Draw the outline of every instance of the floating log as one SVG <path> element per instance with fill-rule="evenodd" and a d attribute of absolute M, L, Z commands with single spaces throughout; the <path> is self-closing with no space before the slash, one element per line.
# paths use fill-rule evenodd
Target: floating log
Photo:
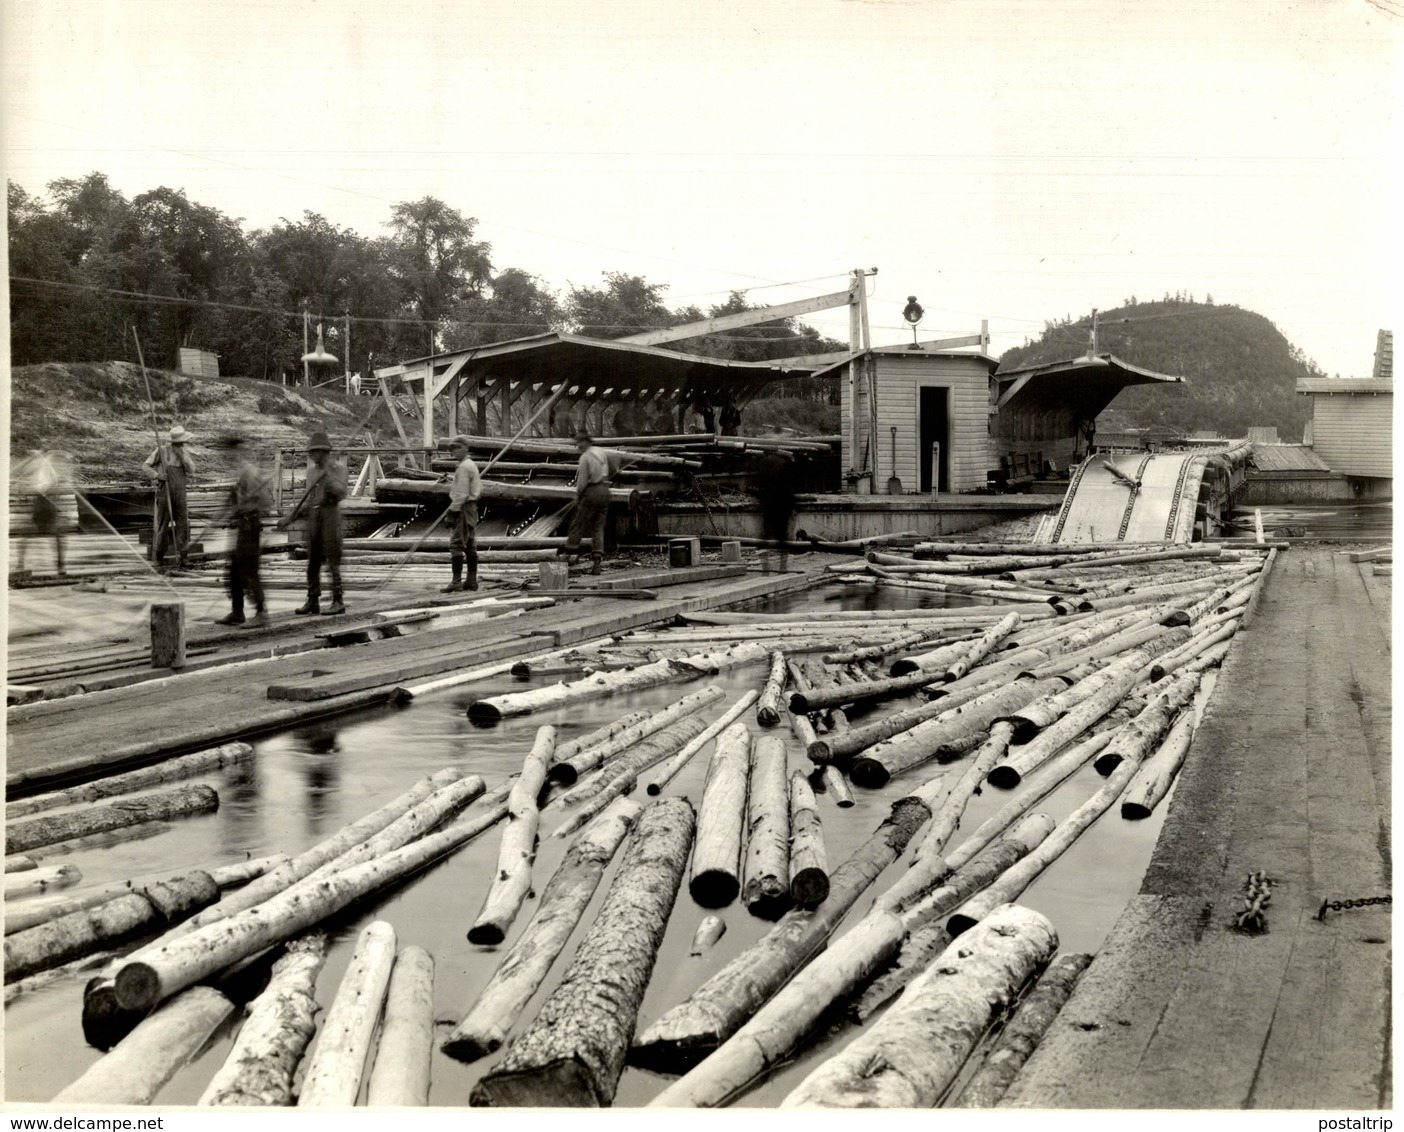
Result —
<path fill-rule="evenodd" d="M 990 772 L 987 780 L 999 789 L 1013 789 L 1029 773 L 1087 730 L 1116 706 L 1140 680 L 1140 671 L 1150 662 L 1150 654 L 1139 648 L 1115 663 L 1113 673 L 1099 685 L 1095 692 L 1042 731 L 1031 741 L 1011 754 Z"/>
<path fill-rule="evenodd" d="M 1039 913 L 1012 904 L 993 910 L 976 934 L 951 945 L 924 974 L 910 984 L 899 1001 L 870 1029 L 812 1072 L 782 1101 L 782 1107 L 834 1107 L 931 1108 L 939 1101 L 993 1021 L 1010 1006 L 1028 979 L 1050 960 L 1058 945 L 1053 925 Z"/>
<path fill-rule="evenodd" d="M 940 681 L 949 666 L 967 652 L 976 637 L 967 634 L 931 650 L 906 656 L 894 661 L 889 670 L 889 674 L 894 677 L 907 675 L 920 671 L 928 673 L 933 683 Z"/>
<path fill-rule="evenodd" d="M 209 987 L 192 987 L 143 1020 L 112 1050 L 92 1064 L 78 1079 L 59 1092 L 50 1103 L 67 1109 L 79 1105 L 149 1105 L 164 1085 L 203 1047 L 211 1035 L 233 1012 L 234 1006 L 221 992 Z"/>
<path fill-rule="evenodd" d="M 89 783 L 8 803 L 6 807 L 6 821 L 13 821 L 35 814 L 69 806 L 85 804 L 210 772 L 243 761 L 252 755 L 253 749 L 248 743 L 236 742 L 189 754 L 148 767 L 99 779 Z"/>
<path fill-rule="evenodd" d="M 395 955 L 396 937 L 392 926 L 384 921 L 375 921 L 361 931 L 348 967 L 327 1014 L 315 1049 L 309 1057 L 298 1100 L 298 1107 L 349 1106 L 356 1104 L 374 1031 L 379 1020 Z"/>
<path fill-rule="evenodd" d="M 574 503 L 576 496 L 574 487 L 539 483 L 527 484 L 512 484 L 489 480 L 481 480 L 481 500 L 526 500 L 536 502 Z M 376 500 L 395 500 L 399 499 L 447 501 L 451 486 L 446 482 L 435 482 L 400 479 L 385 479 L 378 482 L 376 488 Z M 649 493 L 635 489 L 610 488 L 609 498 L 611 505 L 628 506 L 636 498 L 646 498 Z"/>
<path fill-rule="evenodd" d="M 373 1107 L 402 1106 L 426 1106 L 429 1098 L 434 1019 L 433 1002 L 434 962 L 428 952 L 416 945 L 403 948 L 395 960 L 385 997 L 384 1015 L 372 1068 L 367 1083 L 367 1105 Z"/>
<path fill-rule="evenodd" d="M 288 943 L 283 955 L 274 963 L 267 988 L 252 1001 L 229 1054 L 200 1097 L 197 1104 L 216 1106 L 287 1106 L 293 1103 L 293 1085 L 297 1068 L 315 1032 L 318 1007 L 315 995 L 317 978 L 326 960 L 327 939 L 324 933 L 314 932 Z"/>
<path fill-rule="evenodd" d="M 733 723 L 759 698 L 760 693 L 753 689 L 743 694 L 724 714 L 688 743 L 664 765 L 645 790 L 649 796 L 658 796 L 666 785 L 680 772 L 695 755 Z"/>
<path fill-rule="evenodd" d="M 962 656 L 947 667 L 943 675 L 945 681 L 950 682 L 960 678 L 992 652 L 998 645 L 1018 628 L 1021 622 L 1020 615 L 1016 612 L 1007 615 L 972 644 Z"/>
<path fill-rule="evenodd" d="M 379 858 L 337 873 L 296 884 L 259 905 L 175 938 L 168 936 L 130 955 L 119 967 L 113 982 L 117 1006 L 129 1011 L 148 1010 L 157 1003 L 247 957 L 303 931 L 372 892 L 407 877 L 472 840 L 503 818 L 504 806 L 493 806 L 480 815 L 470 811 L 445 828 Z"/>
<path fill-rule="evenodd" d="M 1270 550 L 1257 577 L 1257 583 L 1253 587 L 1251 597 L 1240 621 L 1240 629 L 1248 629 L 1262 595 L 1265 591 L 1269 574 L 1277 558 L 1278 550 L 1275 548 Z"/>
<path fill-rule="evenodd" d="M 943 702 L 934 702 L 898 712 L 864 726 L 822 737 L 807 738 L 796 731 L 811 761 L 821 765 L 829 763 L 843 765 L 850 761 L 850 756 L 892 736 L 908 730 L 925 721 L 936 717 L 951 709 Z M 792 720 L 806 718 L 792 714 Z"/>
<path fill-rule="evenodd" d="M 548 777 L 553 781 L 569 785 L 575 783 L 581 775 L 602 765 L 619 754 L 630 750 L 643 740 L 724 697 L 724 692 L 714 684 L 709 686 L 685 696 L 655 713 L 641 713 L 645 717 L 602 742 L 586 748 L 564 760 L 557 759 L 550 768 Z"/>
<path fill-rule="evenodd" d="M 705 908 L 722 908 L 736 899 L 740 891 L 740 868 L 747 808 L 748 787 L 752 762 L 751 739 L 744 723 L 738 722 L 727 727 L 718 737 L 709 767 L 697 821 L 697 835 L 689 882 L 689 893 L 695 902 Z"/>
<path fill-rule="evenodd" d="M 70 864 L 54 867 L 39 867 L 36 861 L 34 868 L 6 873 L 3 887 L 4 899 L 10 901 L 26 896 L 39 895 L 75 885 L 82 880 L 82 872 L 74 865 Z"/>
<path fill-rule="evenodd" d="M 869 681 L 826 685 L 807 692 L 796 692 L 790 697 L 789 711 L 805 714 L 848 704 L 887 699 L 908 693 L 915 689 L 938 681 L 941 676 L 923 670 L 901 676 Z"/>
<path fill-rule="evenodd" d="M 692 844 L 694 826 L 693 807 L 683 798 L 664 798 L 650 804 L 640 816 L 606 900 L 559 985 L 530 1026 L 510 1044 L 500 1065 L 476 1084 L 469 1097 L 476 1106 L 607 1106 L 612 1103 L 635 1027 L 639 1006 L 649 981 Z"/>
<path fill-rule="evenodd" d="M 786 661 L 783 653 L 775 650 L 771 655 L 771 668 L 757 707 L 757 719 L 762 727 L 774 727 L 781 721 L 781 697 L 786 680 Z"/>
<path fill-rule="evenodd" d="M 806 751 L 821 745 L 821 741 L 813 724 L 807 716 L 791 713 L 789 717 L 792 732 Z M 821 749 L 828 750 L 826 746 Z"/>
<path fill-rule="evenodd" d="M 949 554 L 966 555 L 1067 555 L 1090 556 L 1164 547 L 1164 543 L 1124 543 L 1120 542 L 1054 543 L 932 541 L 917 543 L 913 549 L 915 556 L 932 558 Z"/>
<path fill-rule="evenodd" d="M 462 1020 L 441 1045 L 443 1053 L 462 1061 L 473 1061 L 500 1048 L 512 1026 L 540 986 L 584 914 L 606 868 L 640 813 L 640 805 L 626 798 L 619 798 L 582 832 L 569 849 L 544 891 L 536 913 Z"/>
<path fill-rule="evenodd" d="M 104 806 L 6 823 L 6 853 L 21 853 L 67 840 L 149 823 L 210 812 L 218 808 L 218 794 L 206 785 L 190 785 L 166 792 L 129 798 Z"/>
<path fill-rule="evenodd" d="M 791 839 L 789 849 L 789 892 L 794 903 L 802 908 L 814 908 L 828 897 L 829 883 L 827 859 L 820 820 L 813 792 L 805 776 L 796 770 L 790 777 L 789 795 Z"/>
<path fill-rule="evenodd" d="M 1127 671 L 1140 671 L 1140 656 L 1148 662 L 1152 658 L 1149 650 L 1137 650 L 1134 655 L 1130 654 L 1124 659 L 1092 672 L 1075 683 L 1030 702 L 1004 719 L 1013 726 L 1014 742 L 1025 744 L 1059 719 L 1109 686 L 1123 680 Z"/>
<path fill-rule="evenodd" d="M 653 1106 L 718 1105 L 735 1096 L 767 1070 L 790 1055 L 834 1003 L 844 1000 L 895 954 L 905 934 L 936 914 L 935 909 L 924 909 L 900 916 L 879 906 L 801 971 L 709 1056 L 651 1102 Z"/>
<path fill-rule="evenodd" d="M 6 984 L 114 945 L 156 927 L 178 921 L 219 899 L 220 890 L 208 873 L 194 872 L 155 883 L 90 908 L 77 910 L 5 937 L 4 945 Z"/>
<path fill-rule="evenodd" d="M 942 922 L 938 921 L 926 924 L 912 931 L 903 942 L 895 964 L 871 981 L 859 996 L 848 1006 L 847 1017 L 852 1022 L 861 1024 L 898 994 L 951 944 L 952 938 Z"/>
<path fill-rule="evenodd" d="M 747 808 L 747 835 L 742 898 L 749 912 L 765 919 L 776 919 L 792 906 L 789 890 L 790 796 L 785 745 L 784 740 L 771 735 L 755 740 Z"/>
<path fill-rule="evenodd" d="M 887 641 L 872 645 L 823 655 L 820 659 L 827 664 L 843 664 L 858 661 L 882 659 L 929 640 L 941 634 L 941 630 L 924 630 L 918 629 L 903 633 Z M 890 674 L 897 675 L 903 674 L 895 671 Z"/>
<path fill-rule="evenodd" d="M 1158 746 L 1178 711 L 1192 701 L 1199 684 L 1199 673 L 1193 673 L 1173 679 L 1168 687 L 1147 696 L 1148 702 L 1141 712 L 1118 729 L 1093 764 L 1099 774 L 1108 775 L 1125 760 L 1139 765 Z"/>
<path fill-rule="evenodd" d="M 694 934 L 689 953 L 690 957 L 700 957 L 716 943 L 726 932 L 726 923 L 719 915 L 709 914 L 701 920 Z"/>
<path fill-rule="evenodd" d="M 725 966 L 686 999 L 660 1017 L 642 1034 L 630 1054 L 631 1063 L 673 1073 L 701 1059 L 728 1038 L 826 945 L 826 941 L 855 902 L 902 853 L 915 833 L 931 817 L 934 791 L 930 784 L 895 802 L 888 817 L 868 839 L 831 874 L 829 897 L 814 910 L 795 909 L 785 915 L 767 934 Z"/>
<path fill-rule="evenodd" d="M 38 861 L 28 855 L 20 854 L 5 858 L 3 873 L 8 874 L 34 870 L 38 868 Z"/>
<path fill-rule="evenodd" d="M 76 974 L 97 969 L 111 962 L 117 955 L 117 951 L 106 951 L 92 954 L 57 967 L 51 968 L 19 981 L 4 986 L 4 1005 L 7 1006 L 18 998 Z"/>
<path fill-rule="evenodd" d="M 582 754 L 613 739 L 635 725 L 649 719 L 651 713 L 644 711 L 637 711 L 625 715 L 606 725 L 576 739 L 557 745 L 551 766 L 548 770 L 548 780 L 572 785 L 581 773 L 574 765 L 558 770 Z M 590 770 L 589 763 L 584 765 Z"/>
<path fill-rule="evenodd" d="M 1119 765 L 1102 787 L 1065 819 L 1040 846 L 1006 872 L 986 890 L 968 902 L 948 919 L 947 926 L 953 936 L 958 936 L 989 915 L 998 905 L 1014 900 L 1093 823 L 1114 803 L 1124 790 L 1135 769 L 1135 764 L 1128 760 Z"/>
<path fill-rule="evenodd" d="M 324 864 L 337 858 L 386 828 L 405 813 L 443 787 L 461 778 L 463 773 L 459 768 L 449 767 L 419 781 L 392 801 L 343 828 L 282 865 L 235 892 L 225 896 L 215 905 L 187 921 L 175 930 L 176 934 L 184 934 L 254 906 L 280 893 Z"/>
<path fill-rule="evenodd" d="M 972 759 L 941 800 L 937 811 L 914 845 L 914 861 L 939 855 L 958 827 L 970 800 L 979 789 L 988 773 L 1007 752 L 1013 731 L 1012 725 L 996 721 L 990 728 L 988 737 L 976 751 Z"/>
<path fill-rule="evenodd" d="M 953 1103 L 956 1108 L 993 1108 L 1003 1097 L 1057 1015 L 1069 998 L 1093 957 L 1083 952 L 1059 956 L 1042 974 L 1034 988 L 1019 1003 L 1013 1018 L 1005 1023 L 996 1042 Z"/>
<path fill-rule="evenodd" d="M 978 698 L 869 748 L 853 760 L 850 775 L 857 786 L 874 789 L 882 787 L 894 776 L 933 759 L 962 752 L 978 742 L 993 722 L 1034 699 L 1049 694 L 1059 685 L 1057 681 L 1023 678 L 1000 686 Z"/>
<path fill-rule="evenodd" d="M 830 797 L 836 806 L 840 808 L 849 808 L 855 805 L 855 800 L 851 790 L 841 770 L 832 763 L 823 767 L 821 776 L 825 791 Z"/>
<path fill-rule="evenodd" d="M 492 881 L 476 920 L 467 933 L 469 942 L 481 945 L 494 945 L 501 942 L 531 888 L 531 868 L 535 857 L 539 816 L 538 798 L 545 783 L 555 744 L 556 727 L 548 725 L 538 729 L 533 745 L 524 762 L 522 770 L 507 799 L 507 820 Z"/>
<path fill-rule="evenodd" d="M 469 717 L 481 722 L 495 722 L 506 717 L 554 708 L 619 692 L 631 692 L 678 680 L 692 679 L 758 660 L 768 656 L 771 650 L 762 642 L 744 642 L 727 649 L 689 655 L 680 659 L 665 659 L 633 669 L 598 673 L 584 679 L 545 688 L 493 697 L 475 702 L 468 709 Z"/>
<path fill-rule="evenodd" d="M 706 727 L 699 717 L 691 716 L 679 720 L 663 731 L 642 741 L 627 755 L 622 758 L 617 768 L 605 770 L 606 778 L 591 797 L 552 834 L 552 838 L 562 838 L 574 833 L 602 811 L 611 801 L 634 788 L 642 772 L 674 755 L 681 749 L 701 736 Z"/>

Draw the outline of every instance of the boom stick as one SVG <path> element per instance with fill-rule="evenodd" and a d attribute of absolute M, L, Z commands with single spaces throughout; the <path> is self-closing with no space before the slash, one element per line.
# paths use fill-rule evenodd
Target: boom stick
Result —
<path fill-rule="evenodd" d="M 162 449 L 153 398 L 136 327 L 132 326 L 132 332 L 144 381 L 158 457 L 163 471 L 165 471 L 165 453 Z M 159 565 L 159 552 L 165 531 L 158 527 L 159 508 L 157 495 L 153 492 L 153 540 L 151 554 L 154 562 Z M 162 479 L 165 489 L 167 504 L 167 524 L 174 529 L 174 515 L 167 472 L 167 477 Z M 180 547 L 178 551 L 178 559 L 184 555 L 186 548 Z"/>

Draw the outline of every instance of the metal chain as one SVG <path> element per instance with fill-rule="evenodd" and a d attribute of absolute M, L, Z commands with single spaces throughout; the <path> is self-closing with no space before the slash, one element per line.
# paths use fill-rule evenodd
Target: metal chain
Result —
<path fill-rule="evenodd" d="M 1392 903 L 1392 894 L 1372 897 L 1332 901 L 1324 899 L 1316 916 L 1317 920 L 1323 920 L 1327 911 L 1338 911 Z"/>
<path fill-rule="evenodd" d="M 1244 905 L 1242 910 L 1234 916 L 1233 926 L 1242 931 L 1252 934 L 1258 934 L 1267 931 L 1266 910 L 1272 895 L 1272 879 L 1263 870 L 1249 874 L 1245 883 Z"/>

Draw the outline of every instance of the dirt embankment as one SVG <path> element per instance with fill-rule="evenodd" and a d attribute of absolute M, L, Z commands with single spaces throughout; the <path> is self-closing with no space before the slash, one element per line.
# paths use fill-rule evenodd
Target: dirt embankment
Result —
<path fill-rule="evenodd" d="M 80 482 L 141 481 L 140 466 L 154 446 L 151 413 L 140 367 L 117 361 L 104 363 L 56 363 L 14 368 L 11 377 L 11 462 L 38 448 L 54 449 L 71 455 Z M 300 446 L 313 430 L 324 429 L 342 443 L 376 404 L 370 397 L 351 397 L 324 389 L 295 389 L 248 378 L 201 378 L 148 369 L 157 422 L 163 432 L 178 423 L 193 435 L 188 448 L 198 468 L 223 464 L 222 442 L 237 432 L 245 436 L 257 451 L 270 459 L 274 448 Z M 390 443 L 376 426 L 389 426 L 382 408 L 368 422 L 377 442 Z"/>

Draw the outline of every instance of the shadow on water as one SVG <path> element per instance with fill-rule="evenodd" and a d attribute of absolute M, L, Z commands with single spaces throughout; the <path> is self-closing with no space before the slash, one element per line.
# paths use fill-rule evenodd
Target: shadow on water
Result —
<path fill-rule="evenodd" d="M 1334 540 L 1387 541 L 1393 538 L 1392 515 L 1392 501 L 1363 504 L 1330 504 L 1301 506 L 1260 507 L 1264 528 L 1267 533 L 1290 530 L 1291 537 Z M 1254 528 L 1253 508 L 1237 508 L 1233 513 L 1234 527 L 1238 533 L 1251 533 Z"/>

